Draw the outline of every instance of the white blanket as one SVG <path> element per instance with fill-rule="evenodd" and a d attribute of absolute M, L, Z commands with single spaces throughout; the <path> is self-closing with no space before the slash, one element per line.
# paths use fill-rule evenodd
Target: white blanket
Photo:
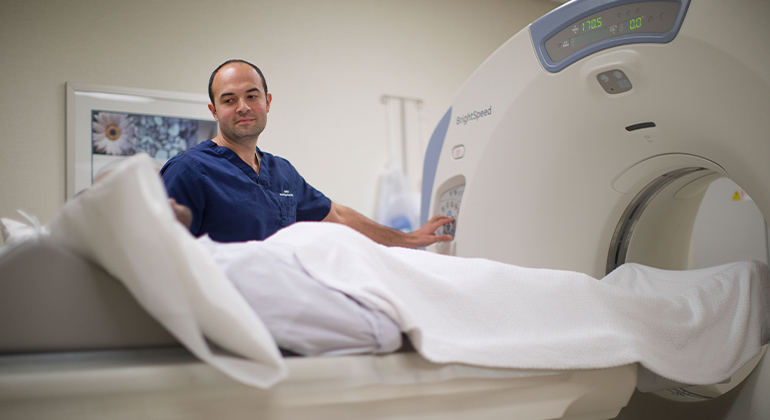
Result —
<path fill-rule="evenodd" d="M 374 243 L 357 232 L 343 226 L 326 223 L 302 223 L 280 231 L 266 241 L 291 246 L 306 270 L 329 286 L 338 289 L 391 316 L 409 336 L 420 353 L 429 360 L 440 363 L 456 362 L 491 367 L 551 369 L 586 369 L 618 366 L 638 362 L 662 377 L 687 384 L 713 384 L 727 379 L 739 368 L 758 354 L 770 337 L 770 291 L 767 265 L 756 262 L 744 262 L 691 271 L 668 271 L 627 263 L 600 281 L 580 273 L 554 270 L 522 268 L 482 259 L 464 259 L 399 248 L 387 248 Z"/>
<path fill-rule="evenodd" d="M 346 227 L 326 223 L 294 224 L 268 240 L 292 247 L 306 270 L 320 280 L 393 317 L 407 333 L 425 359 L 441 363 L 455 362 L 488 367 L 575 369 L 610 367 L 640 362 L 655 373 L 678 382 L 700 384 L 721 382 L 760 351 L 760 344 L 768 342 L 768 268 L 760 263 L 739 263 L 690 272 L 668 272 L 635 265 L 624 265 L 601 282 L 579 273 L 521 268 L 479 259 L 452 258 L 421 251 L 382 247 Z M 163 187 L 150 157 L 132 157 L 92 190 L 69 202 L 49 225 L 52 239 L 81 253 L 124 282 L 139 302 L 197 356 L 239 381 L 266 388 L 285 377 L 288 371 L 267 329 L 221 272 L 205 249 L 174 219 Z M 236 355 L 221 354 L 208 346 L 208 339 Z"/>

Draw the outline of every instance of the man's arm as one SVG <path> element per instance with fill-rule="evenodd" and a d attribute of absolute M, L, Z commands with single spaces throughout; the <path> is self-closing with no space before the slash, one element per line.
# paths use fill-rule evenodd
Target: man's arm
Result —
<path fill-rule="evenodd" d="M 330 213 L 322 221 L 344 224 L 356 230 L 378 243 L 388 246 L 397 246 L 411 248 L 418 248 L 427 246 L 437 242 L 452 240 L 451 234 L 436 235 L 435 231 L 441 226 L 455 219 L 445 216 L 435 216 L 419 229 L 410 233 L 404 233 L 379 224 L 350 208 L 332 202 Z"/>

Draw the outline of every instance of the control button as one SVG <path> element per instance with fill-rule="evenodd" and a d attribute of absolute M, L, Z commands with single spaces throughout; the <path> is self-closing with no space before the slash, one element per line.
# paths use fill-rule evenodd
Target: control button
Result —
<path fill-rule="evenodd" d="M 448 234 L 454 237 L 456 221 L 452 221 L 452 222 L 444 224 L 443 227 L 443 232 L 444 234 Z M 454 217 L 451 211 L 450 211 L 446 213 L 446 216 L 450 217 Z"/>
<path fill-rule="evenodd" d="M 452 156 L 455 160 L 463 158 L 465 151 L 465 147 L 462 145 L 458 145 L 453 148 L 452 152 Z"/>

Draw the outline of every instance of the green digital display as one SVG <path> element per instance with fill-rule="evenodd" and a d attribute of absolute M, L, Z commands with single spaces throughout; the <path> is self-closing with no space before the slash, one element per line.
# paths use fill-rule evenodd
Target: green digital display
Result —
<path fill-rule="evenodd" d="M 602 20 L 601 16 L 596 18 L 584 21 L 581 26 L 581 32 L 585 32 L 589 30 L 597 29 L 602 27 Z"/>
<path fill-rule="evenodd" d="M 545 42 L 546 50 L 554 62 L 559 62 L 570 55 L 599 42 L 612 38 L 645 33 L 664 33 L 670 30 L 673 26 L 680 7 L 679 3 L 668 1 L 652 1 L 646 2 L 631 3 L 610 8 L 583 18 L 565 27 Z"/>
<path fill-rule="evenodd" d="M 598 17 L 593 19 L 587 20 L 582 22 L 580 31 L 570 40 L 572 46 L 580 47 L 591 44 L 600 40 L 606 39 L 618 35 L 627 34 L 642 28 L 643 17 L 638 17 L 610 26 L 602 26 L 602 18 Z"/>
<path fill-rule="evenodd" d="M 582 33 L 593 30 L 602 28 L 602 17 L 598 17 L 596 18 L 587 20 L 582 22 L 580 32 Z M 628 22 L 624 22 L 619 25 L 619 30 L 622 31 L 627 27 L 629 31 L 642 28 L 643 17 L 639 17 L 629 20 Z"/>

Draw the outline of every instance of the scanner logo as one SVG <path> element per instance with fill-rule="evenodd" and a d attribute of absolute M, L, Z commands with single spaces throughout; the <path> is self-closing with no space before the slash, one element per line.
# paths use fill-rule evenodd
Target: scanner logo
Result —
<path fill-rule="evenodd" d="M 492 107 L 490 104 L 490 107 L 486 109 L 475 111 L 470 112 L 464 115 L 456 117 L 456 126 L 461 124 L 466 125 L 470 121 L 474 121 L 492 114 Z"/>

